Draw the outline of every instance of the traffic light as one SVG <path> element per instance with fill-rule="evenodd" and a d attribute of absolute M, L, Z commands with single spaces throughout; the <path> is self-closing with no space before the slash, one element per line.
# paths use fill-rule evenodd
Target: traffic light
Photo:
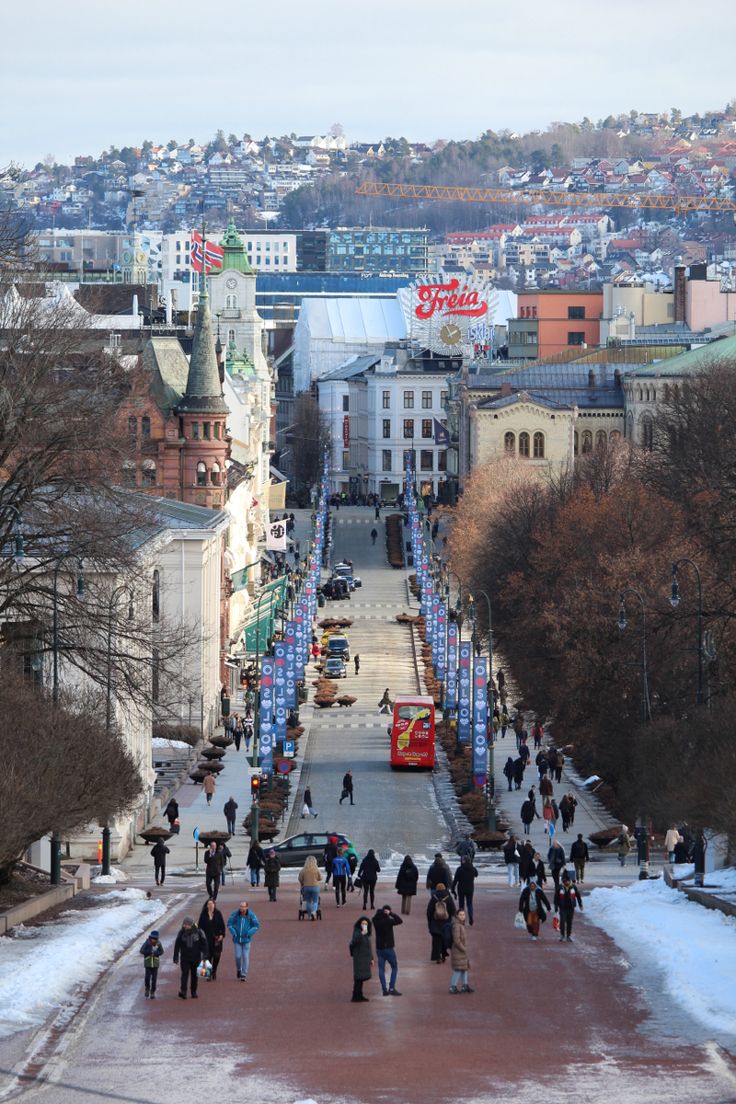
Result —
<path fill-rule="evenodd" d="M 251 791 L 251 795 L 253 800 L 257 800 L 260 791 L 261 781 L 260 777 L 256 776 L 252 776 L 250 782 Z"/>

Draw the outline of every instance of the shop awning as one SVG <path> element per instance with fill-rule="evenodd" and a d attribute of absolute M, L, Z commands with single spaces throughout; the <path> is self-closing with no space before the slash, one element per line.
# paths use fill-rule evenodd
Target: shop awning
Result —
<path fill-rule="evenodd" d="M 287 576 L 282 576 L 263 587 L 249 611 L 249 615 L 242 630 L 244 647 L 246 654 L 254 655 L 258 652 L 263 652 L 265 648 L 269 637 L 273 636 L 276 611 L 281 608 L 286 600 L 286 588 L 288 581 Z"/>

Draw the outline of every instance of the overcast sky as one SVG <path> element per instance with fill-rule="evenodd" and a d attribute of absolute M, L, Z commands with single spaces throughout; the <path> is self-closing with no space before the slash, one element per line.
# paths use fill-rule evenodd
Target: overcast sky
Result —
<path fill-rule="evenodd" d="M 619 111 L 722 108 L 736 93 L 733 53 L 736 40 L 736 3 L 730 0 L 557 0 L 270 0 L 121 0 L 0 0 L 0 166 L 12 160 L 31 166 L 51 153 L 61 162 L 81 153 L 97 153 L 109 145 L 140 144 L 141 140 L 208 139 L 216 129 L 255 136 L 323 132 L 339 121 L 350 140 L 375 140 L 391 135 L 420 139 L 475 137 L 486 129 L 544 129 L 553 120 L 597 119 Z"/>

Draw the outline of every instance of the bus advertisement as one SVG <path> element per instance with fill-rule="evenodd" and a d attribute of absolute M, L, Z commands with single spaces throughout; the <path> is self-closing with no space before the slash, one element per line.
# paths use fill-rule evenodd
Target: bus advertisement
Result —
<path fill-rule="evenodd" d="M 432 696 L 404 695 L 396 698 L 393 709 L 393 719 L 390 732 L 391 742 L 390 764 L 392 769 L 400 767 L 427 769 L 433 769 L 435 764 L 435 710 Z"/>

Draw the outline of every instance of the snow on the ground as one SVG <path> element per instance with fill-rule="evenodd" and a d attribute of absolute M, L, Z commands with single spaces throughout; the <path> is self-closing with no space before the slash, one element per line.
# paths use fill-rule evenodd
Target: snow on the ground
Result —
<path fill-rule="evenodd" d="M 170 750 L 175 749 L 179 750 L 184 749 L 193 750 L 192 745 L 184 741 L 169 739 L 158 737 L 154 737 L 152 740 L 152 747 L 158 749 L 166 749 Z"/>
<path fill-rule="evenodd" d="M 56 921 L 40 926 L 17 926 L 13 936 L 0 937 L 0 1038 L 43 1022 L 51 1011 L 63 1004 L 80 984 L 91 984 L 106 965 L 136 936 L 151 929 L 166 908 L 161 901 L 147 898 L 144 890 L 112 890 L 100 897 L 101 906 L 82 910 L 66 910 Z"/>
<path fill-rule="evenodd" d="M 91 879 L 94 884 L 115 884 L 119 882 L 124 882 L 128 881 L 128 875 L 120 868 L 111 866 L 109 875 L 105 875 L 101 874 Z"/>
<path fill-rule="evenodd" d="M 667 886 L 662 879 L 636 882 L 627 887 L 595 888 L 585 901 L 585 915 L 608 933 L 625 952 L 633 964 L 654 967 L 662 972 L 664 986 L 674 1001 L 709 1030 L 736 1035 L 736 988 L 733 983 L 736 972 L 736 920 L 692 902 L 683 894 Z"/>

